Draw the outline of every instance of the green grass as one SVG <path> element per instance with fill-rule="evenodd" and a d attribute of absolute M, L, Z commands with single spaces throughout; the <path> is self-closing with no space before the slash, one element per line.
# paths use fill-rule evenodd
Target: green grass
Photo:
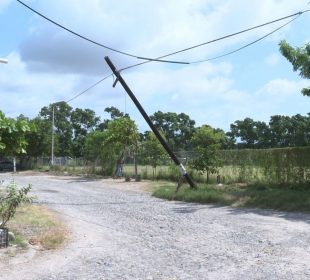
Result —
<path fill-rule="evenodd" d="M 287 211 L 310 211 L 310 190 L 309 186 L 301 185 L 286 186 L 268 185 L 226 185 L 222 186 L 210 185 L 199 185 L 197 190 L 193 190 L 188 187 L 182 187 L 176 195 L 175 200 L 190 202 L 215 204 L 222 205 L 227 205 L 235 207 L 249 207 Z M 162 185 L 153 192 L 153 196 L 165 199 L 171 199 L 176 187 L 170 184 L 168 185 Z"/>
<path fill-rule="evenodd" d="M 15 239 L 14 241 L 10 241 L 10 244 L 15 245 L 21 248 L 26 248 L 28 244 L 27 240 L 24 238 L 25 237 L 19 234 L 17 234 L 15 235 Z"/>

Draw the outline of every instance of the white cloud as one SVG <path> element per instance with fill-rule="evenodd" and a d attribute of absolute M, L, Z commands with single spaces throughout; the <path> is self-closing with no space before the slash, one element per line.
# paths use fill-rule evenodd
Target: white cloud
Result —
<path fill-rule="evenodd" d="M 42 107 L 54 102 L 67 100 L 86 89 L 91 85 L 98 81 L 98 79 L 72 74 L 57 74 L 51 75 L 47 73 L 33 73 L 28 71 L 25 63 L 21 61 L 18 53 L 11 53 L 8 57 L 10 63 L 0 68 L 0 79 L 1 89 L 0 93 L 1 105 L 1 109 L 6 115 L 14 117 L 23 114 L 29 117 L 35 117 L 39 112 Z M 86 94 L 78 99 L 80 103 L 77 107 L 96 109 L 99 114 L 114 101 L 120 98 L 109 93 L 111 87 L 106 87 L 102 93 L 102 87 L 98 87 L 90 91 Z M 103 103 L 95 99 L 103 99 L 106 106 L 100 109 L 99 105 Z"/>
<path fill-rule="evenodd" d="M 262 89 L 258 91 L 258 95 L 267 94 L 268 96 L 282 98 L 285 96 L 294 96 L 298 94 L 300 94 L 302 88 L 306 87 L 308 83 L 304 80 L 297 81 L 282 79 L 279 78 L 271 81 L 266 84 Z"/>
<path fill-rule="evenodd" d="M 278 53 L 274 53 L 270 55 L 266 58 L 266 61 L 267 65 L 272 67 L 278 64 L 280 59 L 279 55 Z"/>
<path fill-rule="evenodd" d="M 12 2 L 14 1 L 12 0 L 1 0 L 0 3 L 0 15 L 4 9 Z"/>

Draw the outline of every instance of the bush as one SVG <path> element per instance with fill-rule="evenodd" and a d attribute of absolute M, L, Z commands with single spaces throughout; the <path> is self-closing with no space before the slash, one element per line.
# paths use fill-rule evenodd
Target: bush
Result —
<path fill-rule="evenodd" d="M 4 228 L 6 224 L 10 219 L 14 217 L 17 208 L 20 204 L 24 203 L 28 203 L 32 202 L 32 198 L 27 196 L 28 193 L 31 189 L 31 185 L 28 185 L 28 187 L 26 187 L 18 189 L 16 184 L 13 180 L 6 188 L 5 192 L 0 193 L 0 228 Z"/>

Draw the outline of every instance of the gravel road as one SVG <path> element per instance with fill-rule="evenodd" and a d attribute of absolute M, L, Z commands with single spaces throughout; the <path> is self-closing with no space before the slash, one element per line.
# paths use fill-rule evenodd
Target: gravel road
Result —
<path fill-rule="evenodd" d="M 1 173 L 0 179 L 8 182 L 13 178 L 20 185 L 33 184 L 33 193 L 38 197 L 37 202 L 57 211 L 66 222 L 71 232 L 70 240 L 63 249 L 55 251 L 34 252 L 34 257 L 17 263 L 11 257 L 9 262 L 0 264 L 0 279 L 38 279 L 42 280 L 53 279 L 109 279 L 177 280 L 205 279 L 310 279 L 310 214 L 303 214 L 233 208 L 165 201 L 151 197 L 148 193 L 140 191 L 143 183 L 103 180 L 90 180 L 74 177 L 57 177 L 45 174 L 17 174 Z"/>

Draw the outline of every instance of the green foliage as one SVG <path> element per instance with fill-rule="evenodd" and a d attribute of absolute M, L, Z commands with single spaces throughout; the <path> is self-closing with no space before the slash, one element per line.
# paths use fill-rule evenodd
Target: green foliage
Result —
<path fill-rule="evenodd" d="M 75 110 L 71 112 L 70 119 L 72 126 L 73 131 L 72 148 L 72 154 L 76 157 L 81 157 L 84 153 L 85 140 L 88 133 L 95 130 L 100 121 L 100 118 L 96 116 L 94 111 L 89 109 L 85 109 L 85 110 L 77 108 Z"/>
<path fill-rule="evenodd" d="M 87 134 L 93 131 L 98 127 L 100 120 L 96 115 L 94 111 L 89 109 L 83 109 L 77 108 L 74 110 L 66 102 L 57 102 L 41 109 L 39 116 L 30 121 L 36 126 L 36 131 L 28 135 L 30 155 L 37 157 L 38 156 L 45 156 L 51 154 L 51 148 L 52 130 L 54 130 L 54 154 L 57 156 L 69 156 L 80 157 L 84 155 L 84 151 L 85 141 Z M 54 127 L 52 129 L 53 109 L 54 107 Z"/>
<path fill-rule="evenodd" d="M 53 110 L 54 106 L 54 123 L 55 127 L 54 128 L 55 134 L 58 140 L 58 150 L 54 152 L 56 156 L 67 156 L 72 155 L 72 144 L 73 130 L 70 117 L 72 112 L 72 107 L 65 102 L 56 102 L 58 103 L 51 104 L 47 107 L 43 107 L 40 112 L 39 117 L 42 119 L 48 121 L 52 126 Z M 47 135 L 51 135 L 51 129 L 45 132 Z"/>
<path fill-rule="evenodd" d="M 12 218 L 13 218 L 16 212 L 17 207 L 22 203 L 30 203 L 32 200 L 32 198 L 27 196 L 28 192 L 31 190 L 31 186 L 25 187 L 18 189 L 16 184 L 13 180 L 7 187 L 4 193 L 0 193 L 0 213 L 1 221 L 0 228 L 4 228 L 7 222 Z"/>
<path fill-rule="evenodd" d="M 153 132 L 152 132 L 147 135 L 146 139 L 143 144 L 142 153 L 143 151 L 142 155 L 145 161 L 151 164 L 153 168 L 153 176 L 154 178 L 156 174 L 156 168 L 161 162 L 164 157 L 165 157 L 166 153 L 165 149 L 163 147 Z"/>
<path fill-rule="evenodd" d="M 27 120 L 23 118 L 17 118 L 16 120 L 11 118 L 6 118 L 4 114 L 0 110 L 0 150 L 2 154 L 9 156 L 14 156 L 20 154 L 26 153 L 27 142 L 26 139 L 26 134 L 31 130 L 31 126 Z"/>
<path fill-rule="evenodd" d="M 264 148 L 291 147 L 306 146 L 310 144 L 310 117 L 298 114 L 291 117 L 278 115 L 271 116 L 269 124 L 247 118 L 235 122 L 230 126 L 231 130 L 226 134 L 232 141 L 237 142 L 237 148 Z"/>
<path fill-rule="evenodd" d="M 30 120 L 30 125 L 34 128 L 26 134 L 26 141 L 28 142 L 27 153 L 30 156 L 34 157 L 45 156 L 49 156 L 51 152 L 51 148 L 52 136 L 51 138 L 52 130 L 52 122 L 47 119 L 43 119 L 39 117 L 33 118 L 35 119 Z M 54 153 L 58 155 L 59 147 L 59 141 L 57 133 L 54 137 Z"/>
<path fill-rule="evenodd" d="M 123 158 L 125 149 L 131 146 L 131 145 L 135 145 L 138 139 L 138 132 L 137 127 L 133 120 L 128 117 L 120 117 L 109 122 L 107 128 L 103 131 L 96 131 L 89 133 L 86 138 L 85 147 L 85 155 L 88 159 L 93 160 L 100 159 L 104 170 L 105 170 L 105 174 L 112 175 L 117 161 Z"/>
<path fill-rule="evenodd" d="M 6 146 L 5 147 L 5 143 L 2 142 L 2 135 L 3 131 L 7 129 L 7 121 L 4 114 L 0 110 L 0 151 L 4 149 Z"/>
<path fill-rule="evenodd" d="M 128 117 L 121 117 L 109 122 L 107 129 L 107 137 L 104 142 L 104 146 L 105 146 L 109 149 L 113 149 L 116 155 L 122 153 L 125 147 L 128 146 L 135 144 L 138 139 L 139 133 L 138 135 L 138 130 L 136 125 L 135 122 Z"/>
<path fill-rule="evenodd" d="M 203 126 L 196 130 L 192 138 L 193 150 L 195 152 L 196 156 L 191 160 L 190 165 L 192 168 L 202 173 L 207 172 L 207 183 L 209 180 L 209 174 L 217 173 L 217 169 L 220 165 L 219 150 L 221 146 L 222 140 L 225 137 L 223 133 L 217 131 L 212 128 L 207 126 Z"/>
<path fill-rule="evenodd" d="M 164 113 L 160 111 L 154 113 L 150 118 L 153 122 L 156 127 L 163 133 L 168 143 L 172 149 L 176 150 L 189 148 L 190 144 L 190 140 L 192 136 L 195 129 L 195 121 L 190 119 L 190 117 L 184 113 L 178 114 L 171 112 Z"/>
<path fill-rule="evenodd" d="M 298 71 L 300 76 L 303 78 L 308 79 L 310 78 L 310 45 L 309 43 L 305 45 L 305 46 L 301 48 L 299 47 L 295 48 L 290 45 L 284 40 L 280 42 L 280 51 L 285 58 L 293 65 L 293 69 L 294 71 Z M 310 96 L 310 88 L 306 88 L 302 89 L 302 94 L 306 96 Z"/>
<path fill-rule="evenodd" d="M 239 120 L 230 126 L 231 131 L 227 134 L 234 140 L 239 139 L 240 141 L 238 146 L 244 148 L 267 148 L 271 145 L 269 145 L 271 133 L 269 128 L 267 124 L 263 122 L 255 121 L 250 118 L 246 118 L 243 120 Z"/>
<path fill-rule="evenodd" d="M 106 136 L 106 133 L 101 131 L 93 131 L 87 135 L 85 143 L 85 150 L 84 152 L 86 159 L 94 161 L 98 159 L 104 158 L 103 157 L 102 151 L 103 149 L 103 144 L 105 140 Z"/>

